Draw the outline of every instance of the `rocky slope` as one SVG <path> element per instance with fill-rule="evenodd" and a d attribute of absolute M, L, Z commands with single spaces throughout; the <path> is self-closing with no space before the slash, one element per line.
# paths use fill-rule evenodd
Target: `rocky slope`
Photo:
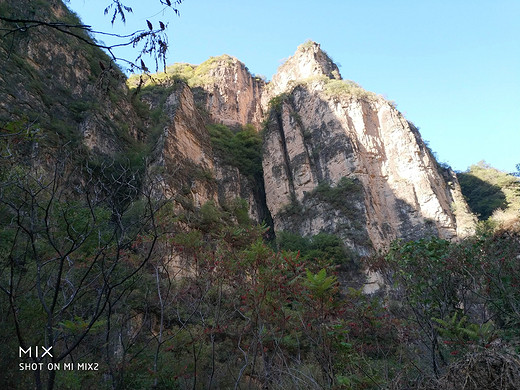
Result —
<path fill-rule="evenodd" d="M 143 128 L 128 98 L 124 74 L 115 66 L 110 65 L 110 58 L 100 50 L 86 44 L 80 39 L 91 39 L 85 32 L 76 29 L 79 39 L 45 26 L 28 23 L 29 27 L 13 31 L 0 39 L 0 123 L 6 123 L 14 120 L 30 124 L 39 130 L 41 144 L 50 147 L 68 143 L 80 144 L 97 153 L 113 154 L 124 149 L 126 144 L 142 136 Z M 14 19 L 25 18 L 42 20 L 50 23 L 81 24 L 80 20 L 68 11 L 61 1 L 33 2 L 22 0 L 18 2 L 5 2 L 0 4 L 2 16 Z M 0 21 L 0 27 L 9 30 L 13 25 Z"/>

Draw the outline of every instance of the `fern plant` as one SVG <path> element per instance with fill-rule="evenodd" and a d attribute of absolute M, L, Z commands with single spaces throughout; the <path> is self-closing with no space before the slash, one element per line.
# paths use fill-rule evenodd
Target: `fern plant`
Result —
<path fill-rule="evenodd" d="M 462 344 L 472 341 L 482 343 L 488 343 L 492 338 L 494 334 L 494 327 L 492 323 L 488 322 L 480 325 L 476 323 L 467 322 L 467 316 L 461 315 L 459 318 L 459 312 L 454 312 L 453 316 L 445 320 L 437 318 L 432 318 L 432 320 L 438 324 L 437 329 L 440 334 L 444 339 L 453 343 Z"/>

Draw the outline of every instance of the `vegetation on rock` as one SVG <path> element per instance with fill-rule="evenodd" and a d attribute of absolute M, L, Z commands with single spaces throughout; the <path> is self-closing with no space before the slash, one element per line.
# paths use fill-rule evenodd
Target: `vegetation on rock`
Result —
<path fill-rule="evenodd" d="M 350 80 L 332 79 L 324 75 L 316 75 L 303 79 L 292 81 L 288 84 L 288 89 L 291 90 L 299 86 L 310 87 L 315 87 L 316 85 L 320 85 L 325 95 L 334 98 L 353 98 L 364 99 L 371 101 L 382 97 L 364 89 L 358 84 Z"/>
<path fill-rule="evenodd" d="M 247 125 L 234 131 L 228 127 L 222 124 L 212 124 L 207 127 L 210 134 L 213 147 L 218 156 L 227 164 L 238 168 L 242 174 L 252 179 L 262 177 L 262 135 L 251 125 Z"/>
<path fill-rule="evenodd" d="M 165 71 L 153 74 L 131 75 L 127 82 L 130 88 L 135 88 L 139 85 L 145 86 L 158 85 L 166 85 L 176 80 L 181 80 L 185 82 L 191 87 L 196 87 L 209 85 L 215 82 L 215 79 L 210 75 L 211 71 L 220 66 L 228 66 L 233 64 L 233 57 L 226 54 L 216 57 L 211 57 L 207 60 L 199 65 L 194 65 L 186 63 L 177 63 L 166 67 Z"/>
<path fill-rule="evenodd" d="M 309 238 L 300 236 L 296 234 L 282 231 L 277 233 L 277 238 L 276 240 L 278 248 L 283 251 L 291 251 L 300 253 L 301 258 L 312 261 L 316 259 L 328 259 L 335 264 L 343 264 L 352 260 L 352 255 L 348 249 L 344 245 L 341 239 L 335 235 L 324 233 L 320 233 Z"/>
<path fill-rule="evenodd" d="M 478 217 L 482 221 L 488 220 L 493 224 L 504 224 L 513 223 L 520 218 L 520 182 L 518 178 L 512 175 L 499 171 L 482 161 L 477 164 L 472 166 L 465 172 L 458 173 L 457 175 L 463 194 L 467 200 L 469 207 Z"/>

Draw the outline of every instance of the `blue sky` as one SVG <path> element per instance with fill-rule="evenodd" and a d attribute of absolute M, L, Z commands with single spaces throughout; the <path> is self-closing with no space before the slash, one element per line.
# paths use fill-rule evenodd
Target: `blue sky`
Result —
<path fill-rule="evenodd" d="M 482 160 L 501 170 L 512 172 L 520 159 L 520 0 L 453 0 L 449 1 L 397 0 L 337 0 L 305 1 L 186 0 L 179 6 L 180 18 L 164 10 L 157 0 L 142 1 L 126 0 L 125 3 L 133 7 L 134 13 L 128 16 L 127 26 L 117 23 L 112 27 L 108 16 L 102 14 L 110 0 L 72 0 L 67 4 L 79 14 L 85 23 L 103 31 L 120 32 L 146 28 L 146 18 L 157 25 L 159 20 L 168 23 L 170 50 L 167 63 L 186 62 L 197 64 L 210 57 L 226 53 L 234 56 L 246 64 L 252 73 L 264 75 L 270 79 L 284 59 L 292 55 L 298 45 L 309 39 L 318 42 L 340 67 L 343 78 L 356 81 L 366 89 L 380 94 L 397 103 L 397 108 L 416 125 L 439 159 L 462 171 L 472 164 Z M 136 58 L 136 51 L 130 49 L 117 54 L 129 59 Z"/>

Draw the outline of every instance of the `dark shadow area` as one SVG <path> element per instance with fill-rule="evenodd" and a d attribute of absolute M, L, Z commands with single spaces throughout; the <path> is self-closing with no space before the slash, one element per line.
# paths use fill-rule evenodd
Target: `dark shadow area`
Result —
<path fill-rule="evenodd" d="M 507 206 L 506 196 L 499 186 L 491 184 L 481 179 L 470 173 L 458 173 L 457 175 L 461 188 L 463 194 L 472 212 L 476 214 L 479 220 L 485 220 L 489 218 L 496 209 L 505 209 Z"/>

